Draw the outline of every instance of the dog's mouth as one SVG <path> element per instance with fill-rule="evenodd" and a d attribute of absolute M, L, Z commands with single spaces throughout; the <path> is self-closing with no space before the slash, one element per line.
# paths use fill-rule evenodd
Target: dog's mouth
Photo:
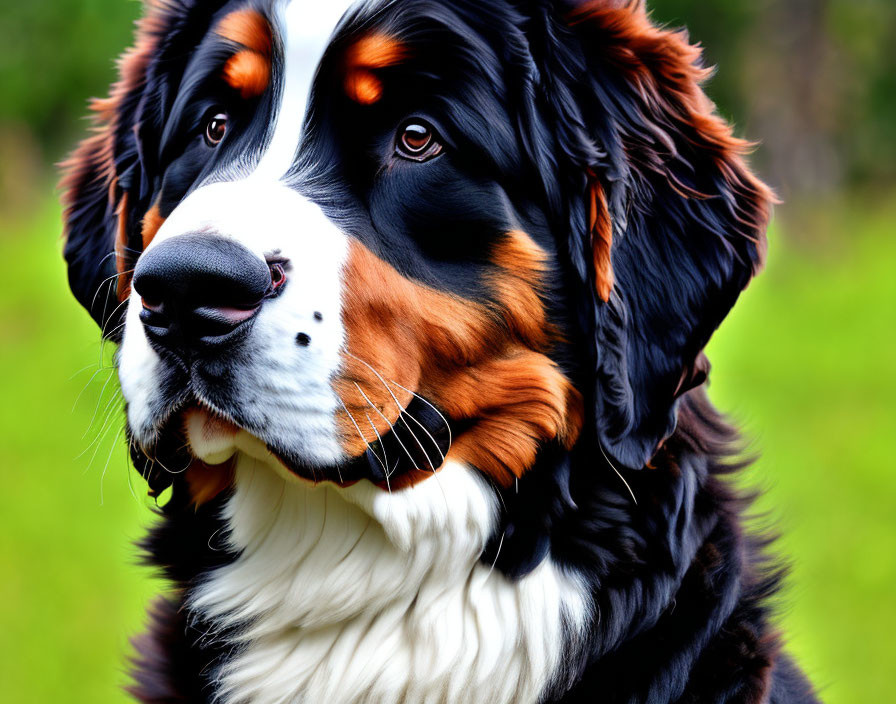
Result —
<path fill-rule="evenodd" d="M 415 398 L 394 423 L 392 429 L 371 442 L 361 455 L 330 466 L 317 466 L 304 460 L 300 451 L 261 439 L 234 419 L 196 399 L 190 399 L 171 412 L 156 434 L 156 441 L 148 448 L 131 442 L 131 456 L 136 468 L 148 483 L 151 495 L 156 496 L 173 484 L 178 477 L 194 470 L 207 473 L 215 470 L 231 473 L 238 457 L 242 456 L 270 466 L 281 475 L 315 484 L 326 482 L 345 487 L 365 479 L 384 489 L 400 488 L 423 478 L 420 473 L 433 474 L 441 467 L 450 448 L 453 432 L 457 432 L 437 409 L 426 401 Z"/>

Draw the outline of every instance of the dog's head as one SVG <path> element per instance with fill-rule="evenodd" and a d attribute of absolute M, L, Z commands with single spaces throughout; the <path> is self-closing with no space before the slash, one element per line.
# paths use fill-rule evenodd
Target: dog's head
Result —
<path fill-rule="evenodd" d="M 675 427 L 676 400 L 706 377 L 701 351 L 761 262 L 771 195 L 741 160 L 746 145 L 735 139 L 699 86 L 707 74 L 685 36 L 654 27 L 640 2 L 450 2 L 443 0 L 347 2 L 151 0 L 109 99 L 96 102 L 97 127 L 67 163 L 66 253 L 72 290 L 110 338 L 120 344 L 118 362 L 135 459 L 157 490 L 190 464 L 205 468 L 197 493 L 210 497 L 219 487 L 207 467 L 224 463 L 238 451 L 277 460 L 281 472 L 344 485 L 364 479 L 394 489 L 428 479 L 450 455 L 505 487 L 531 469 L 541 448 L 588 444 L 629 468 L 643 467 Z"/>

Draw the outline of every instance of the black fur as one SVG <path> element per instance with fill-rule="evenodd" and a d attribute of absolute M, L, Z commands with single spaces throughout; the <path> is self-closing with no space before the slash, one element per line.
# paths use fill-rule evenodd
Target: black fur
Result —
<path fill-rule="evenodd" d="M 146 564 L 158 569 L 173 586 L 171 595 L 159 598 L 149 611 L 149 631 L 134 641 L 137 654 L 134 660 L 134 684 L 128 689 L 139 701 L 164 703 L 182 701 L 199 702 L 210 701 L 214 695 L 213 679 L 216 667 L 228 654 L 230 648 L 225 635 L 185 608 L 184 597 L 208 571 L 232 561 L 236 556 L 229 551 L 224 535 L 226 527 L 218 517 L 226 495 L 198 509 L 192 503 L 188 489 L 184 481 L 175 481 L 170 499 L 157 512 L 160 519 L 151 533 L 140 545 Z"/>
<path fill-rule="evenodd" d="M 407 276 L 471 300 L 488 302 L 489 247 L 507 230 L 521 226 L 552 259 L 543 298 L 551 320 L 566 336 L 551 354 L 586 399 L 586 430 L 571 451 L 552 443 L 542 448 L 536 465 L 510 489 L 501 489 L 501 525 L 481 559 L 514 580 L 529 573 L 548 556 L 585 580 L 597 606 L 586 643 L 570 648 L 564 671 L 546 702 L 725 702 L 801 704 L 817 701 L 800 673 L 783 654 L 769 611 L 782 574 L 766 561 L 765 544 L 743 532 L 745 501 L 728 485 L 739 451 L 735 436 L 699 389 L 709 370 L 701 351 L 761 264 L 771 194 L 751 175 L 740 156 L 741 147 L 705 103 L 685 40 L 651 28 L 639 4 L 607 0 L 582 6 L 557 0 L 479 1 L 408 0 L 393 5 L 365 7 L 343 26 L 322 64 L 312 101 L 316 124 L 299 158 L 318 165 L 313 182 L 295 184 L 364 243 Z M 246 3 L 179 0 L 156 5 L 134 76 L 120 84 L 107 134 L 76 154 L 70 179 L 66 253 L 73 292 L 114 339 L 120 318 L 114 293 L 116 210 L 126 195 L 129 264 L 140 254 L 139 223 L 153 201 L 168 215 L 197 182 L 255 156 L 266 134 L 273 102 L 270 91 L 235 115 L 238 138 L 210 157 L 192 129 L 223 89 L 213 78 L 221 62 L 221 41 L 207 34 L 216 16 Z M 166 474 L 136 448 L 134 460 L 156 494 L 171 485 L 174 491 L 143 550 L 175 585 L 174 595 L 155 606 L 151 635 L 139 642 L 133 693 L 143 702 L 211 701 L 214 670 L 228 657 L 227 633 L 206 637 L 209 628 L 184 607 L 185 596 L 208 571 L 235 558 L 218 539 L 225 494 L 195 510 L 184 478 Z M 403 89 L 377 106 L 359 108 L 338 91 L 339 48 L 371 26 L 389 31 L 413 48 L 414 61 L 385 72 Z M 430 119 L 447 143 L 446 154 L 421 168 L 389 171 L 389 180 L 379 179 L 395 123 L 410 113 Z M 586 193 L 596 182 L 603 190 L 612 227 L 615 286 L 607 302 L 597 297 Z M 342 470 L 376 480 L 378 469 L 369 456 Z M 171 435 L 173 456 L 182 445 Z"/>

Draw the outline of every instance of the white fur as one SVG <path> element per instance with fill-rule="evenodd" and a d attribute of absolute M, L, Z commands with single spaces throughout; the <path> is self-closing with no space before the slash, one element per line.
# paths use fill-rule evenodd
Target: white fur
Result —
<path fill-rule="evenodd" d="M 127 309 L 122 342 L 117 354 L 117 365 L 122 393 L 127 403 L 128 422 L 136 439 L 145 445 L 152 440 L 157 429 L 158 417 L 158 390 L 162 366 L 160 359 L 150 346 L 139 317 L 141 307 L 139 303 L 133 305 L 133 293 Z"/>
<path fill-rule="evenodd" d="M 563 666 L 561 658 L 569 638 L 581 637 L 590 607 L 582 586 L 547 559 L 529 576 L 515 582 L 478 561 L 496 521 L 495 495 L 477 473 L 451 461 L 436 476 L 404 491 L 388 494 L 364 481 L 347 489 L 288 481 L 257 458 L 242 455 L 238 462 L 235 494 L 225 509 L 230 543 L 241 555 L 234 563 L 217 570 L 193 593 L 189 606 L 211 619 L 217 628 L 237 627 L 239 652 L 218 674 L 221 700 L 229 704 L 321 703 L 330 704 L 406 702 L 516 704 L 536 703 Z"/>
<path fill-rule="evenodd" d="M 356 0 L 289 0 L 279 2 L 275 8 L 275 24 L 282 43 L 285 63 L 283 89 L 274 132 L 269 148 L 256 169 L 254 176 L 261 179 L 279 178 L 289 169 L 296 155 L 301 138 L 313 81 L 321 58 L 341 17 L 354 4 Z"/>

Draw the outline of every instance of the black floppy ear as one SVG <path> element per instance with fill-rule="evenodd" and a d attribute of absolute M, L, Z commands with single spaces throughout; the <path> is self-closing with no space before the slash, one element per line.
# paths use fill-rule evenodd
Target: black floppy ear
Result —
<path fill-rule="evenodd" d="M 108 320 L 119 303 L 119 258 L 123 211 L 126 206 L 125 200 L 119 192 L 114 166 L 112 126 L 99 118 L 95 134 L 84 140 L 63 165 L 65 175 L 60 185 L 63 191 L 64 215 L 64 254 L 68 267 L 69 286 L 77 299 L 104 331 Z"/>
<path fill-rule="evenodd" d="M 75 296 L 106 334 L 115 337 L 118 326 L 112 322 L 120 318 L 120 304 L 129 294 L 130 272 L 142 247 L 140 232 L 148 188 L 139 133 L 151 90 L 149 74 L 154 53 L 165 34 L 166 22 L 162 6 L 148 5 L 145 17 L 137 23 L 137 43 L 119 59 L 119 79 L 112 87 L 108 98 L 94 100 L 91 105 L 93 119 L 92 134 L 84 140 L 62 165 L 63 175 L 60 185 L 64 207 L 64 255 L 68 265 L 69 284 Z"/>
<path fill-rule="evenodd" d="M 640 1 L 597 0 L 573 6 L 565 3 L 552 20 L 558 53 L 564 52 L 564 68 L 569 78 L 565 89 L 554 87 L 554 99 L 570 134 L 580 144 L 568 150 L 579 174 L 570 214 L 573 224 L 571 251 L 594 291 L 597 368 L 596 413 L 600 443 L 609 455 L 626 467 L 642 468 L 675 428 L 677 398 L 705 380 L 709 365 L 701 351 L 763 261 L 766 228 L 774 195 L 750 172 L 742 157 L 750 145 L 737 139 L 700 87 L 710 72 L 702 67 L 700 50 L 689 44 L 686 34 L 654 27 Z"/>

